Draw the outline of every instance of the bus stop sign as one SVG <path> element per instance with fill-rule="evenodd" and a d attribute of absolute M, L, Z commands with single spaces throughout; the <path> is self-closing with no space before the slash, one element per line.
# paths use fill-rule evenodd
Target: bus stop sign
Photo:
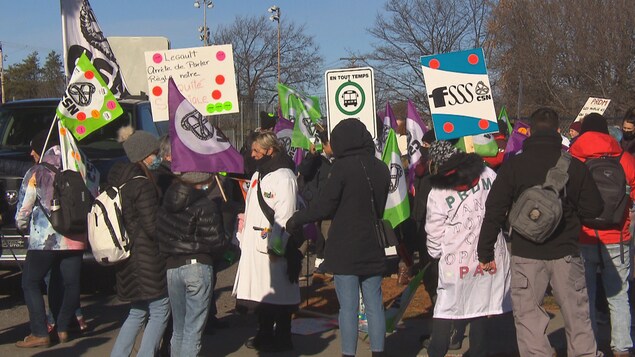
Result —
<path fill-rule="evenodd" d="M 328 117 L 327 117 L 329 132 L 342 120 L 349 118 L 355 118 L 363 122 L 374 139 L 376 135 L 375 101 L 373 68 L 368 67 L 360 68 L 338 69 L 326 71 L 325 77 L 326 100 Z"/>

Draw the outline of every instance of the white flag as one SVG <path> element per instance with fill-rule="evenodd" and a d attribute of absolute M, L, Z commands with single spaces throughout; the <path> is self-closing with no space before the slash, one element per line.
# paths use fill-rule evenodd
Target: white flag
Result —
<path fill-rule="evenodd" d="M 125 83 L 118 64 L 107 40 L 100 28 L 88 0 L 61 0 L 61 9 L 65 67 L 67 77 L 70 78 L 76 63 L 82 53 L 86 54 L 102 77 L 113 94 L 118 99 L 127 91 Z"/>

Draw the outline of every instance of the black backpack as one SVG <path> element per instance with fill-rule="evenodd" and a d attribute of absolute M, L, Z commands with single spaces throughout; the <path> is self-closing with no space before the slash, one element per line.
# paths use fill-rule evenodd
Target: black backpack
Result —
<path fill-rule="evenodd" d="M 604 208 L 601 215 L 592 219 L 583 219 L 582 223 L 588 227 L 601 230 L 608 229 L 616 229 L 621 227 L 625 220 L 628 200 L 628 196 L 626 190 L 627 183 L 625 173 L 620 163 L 621 155 L 614 157 L 603 156 L 598 158 L 588 159 L 585 163 L 589 170 L 598 188 L 604 203 Z"/>
<path fill-rule="evenodd" d="M 61 171 L 53 165 L 46 163 L 42 163 L 43 166 L 55 174 L 53 185 L 53 200 L 57 200 L 60 209 L 56 211 L 51 210 L 51 216 L 47 217 L 55 231 L 66 236 L 76 234 L 87 233 L 87 215 L 91 209 L 94 200 L 83 179 L 79 172 L 68 170 Z"/>

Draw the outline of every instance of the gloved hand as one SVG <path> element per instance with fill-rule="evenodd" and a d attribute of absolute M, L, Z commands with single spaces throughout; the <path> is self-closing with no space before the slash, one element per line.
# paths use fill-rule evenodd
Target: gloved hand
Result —
<path fill-rule="evenodd" d="M 290 283 L 299 283 L 299 275 L 301 270 L 302 264 L 303 254 L 299 250 L 294 240 L 290 238 L 287 244 L 285 253 L 285 257 L 287 260 L 287 273 Z"/>

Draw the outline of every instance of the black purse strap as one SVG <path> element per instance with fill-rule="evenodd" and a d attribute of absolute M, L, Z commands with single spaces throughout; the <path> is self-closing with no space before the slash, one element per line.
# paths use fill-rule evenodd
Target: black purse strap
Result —
<path fill-rule="evenodd" d="M 376 208 L 375 203 L 374 196 L 374 192 L 372 184 L 368 176 L 365 166 L 361 160 L 359 160 L 365 174 L 365 176 L 369 186 L 371 194 L 370 196 L 371 204 L 371 209 L 374 217 L 378 219 L 379 219 Z"/>
<path fill-rule="evenodd" d="M 269 222 L 272 228 L 274 224 L 274 220 L 275 212 L 264 200 L 261 189 L 261 176 L 259 172 L 258 176 L 257 189 L 257 195 L 259 204 L 262 211 L 265 216 Z"/>

